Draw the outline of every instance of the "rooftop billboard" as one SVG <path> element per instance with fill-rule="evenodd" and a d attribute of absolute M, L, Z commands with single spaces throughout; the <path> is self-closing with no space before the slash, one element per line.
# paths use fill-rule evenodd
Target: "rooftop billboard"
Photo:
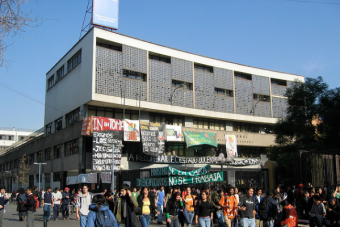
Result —
<path fill-rule="evenodd" d="M 100 26 L 117 30 L 118 28 L 119 5 L 119 0 L 93 0 L 92 5 L 92 24 Z"/>

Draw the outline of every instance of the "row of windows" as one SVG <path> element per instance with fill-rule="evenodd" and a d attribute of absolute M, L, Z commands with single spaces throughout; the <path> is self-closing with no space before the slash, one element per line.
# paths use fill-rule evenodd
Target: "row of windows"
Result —
<path fill-rule="evenodd" d="M 0 140 L 15 140 L 15 136 L 13 135 L 0 135 Z M 18 136 L 18 141 L 20 141 L 26 138 L 26 136 Z"/>
<path fill-rule="evenodd" d="M 129 70 L 123 69 L 123 77 L 131 79 L 139 80 L 144 81 L 148 80 L 147 79 L 147 78 L 146 74 L 142 73 Z"/>
<path fill-rule="evenodd" d="M 223 89 L 219 88 L 215 88 L 215 93 L 216 95 L 220 95 L 229 97 L 233 97 L 233 90 Z"/>
<path fill-rule="evenodd" d="M 224 121 L 210 119 L 200 118 L 193 118 L 193 127 L 196 128 L 206 129 L 217 130 L 225 130 L 226 122 Z"/>
<path fill-rule="evenodd" d="M 53 172 L 53 182 L 60 182 L 62 178 L 62 173 L 60 172 Z M 50 184 L 51 177 L 51 173 L 44 173 L 45 179 L 44 178 L 44 183 L 48 184 L 49 182 Z M 39 174 L 36 174 L 36 181 L 42 183 L 42 180 L 43 174 L 40 175 L 40 180 L 39 178 Z"/>
<path fill-rule="evenodd" d="M 70 126 L 76 123 L 80 120 L 80 108 L 78 108 L 74 110 L 65 115 L 66 127 Z M 54 121 L 55 128 L 54 132 L 58 132 L 58 131 L 62 130 L 63 124 L 63 118 L 61 117 Z M 52 134 L 52 122 L 46 125 L 46 134 L 47 136 Z"/>
<path fill-rule="evenodd" d="M 61 79 L 65 76 L 65 67 L 63 64 L 57 71 L 55 76 L 54 73 L 48 80 L 47 84 L 47 88 L 49 89 Z M 70 58 L 67 62 L 67 72 L 69 72 L 74 68 L 81 63 L 81 50 L 80 50 Z M 56 79 L 55 77 L 56 76 Z"/>

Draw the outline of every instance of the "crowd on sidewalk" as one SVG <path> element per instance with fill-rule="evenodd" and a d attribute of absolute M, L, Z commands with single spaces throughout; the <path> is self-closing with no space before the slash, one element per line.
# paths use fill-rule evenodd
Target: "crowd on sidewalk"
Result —
<path fill-rule="evenodd" d="M 197 189 L 188 186 L 184 188 L 179 187 L 169 188 L 166 193 L 164 186 L 160 186 L 158 190 L 154 187 L 150 188 L 146 187 L 130 189 L 129 185 L 123 183 L 119 192 L 106 191 L 94 194 L 89 191 L 87 184 L 77 191 L 71 190 L 67 187 L 62 190 L 54 188 L 53 193 L 51 187 L 47 187 L 46 191 L 40 190 L 36 187 L 26 189 L 22 188 L 10 196 L 6 193 L 4 187 L 0 187 L 0 227 L 1 227 L 6 204 L 15 198 L 17 202 L 17 209 L 20 221 L 26 221 L 28 227 L 34 226 L 34 215 L 38 208 L 42 208 L 44 222 L 49 222 L 51 218 L 55 221 L 61 220 L 59 214 L 63 220 L 68 220 L 70 215 L 70 207 L 75 210 L 76 215 L 81 227 L 113 226 L 118 227 L 148 227 L 152 219 L 160 225 L 165 224 L 169 227 L 190 227 L 194 224 L 204 227 L 211 227 L 214 223 L 220 227 L 297 227 L 300 219 L 308 220 L 311 227 L 317 226 L 340 227 L 340 185 L 336 186 L 335 190 L 329 193 L 320 187 L 315 188 L 310 185 L 305 187 L 301 183 L 298 188 L 288 186 L 285 192 L 280 184 L 277 188 L 264 193 L 260 188 L 248 188 L 242 192 L 230 185 L 222 185 L 211 190 L 207 186 Z"/>

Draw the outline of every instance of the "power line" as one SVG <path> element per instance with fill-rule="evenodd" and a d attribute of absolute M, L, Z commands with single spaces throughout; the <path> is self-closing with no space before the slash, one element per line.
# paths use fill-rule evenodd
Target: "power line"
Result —
<path fill-rule="evenodd" d="M 323 2 L 314 1 L 300 0 L 287 0 L 285 1 L 290 1 L 301 2 L 305 3 L 320 4 L 335 5 L 340 5 L 340 3 Z"/>
<path fill-rule="evenodd" d="M 53 109 L 62 113 L 64 113 L 64 112 L 48 105 L 47 105 L 44 103 L 31 97 L 29 97 L 29 96 L 22 93 L 8 86 L 1 83 L 0 84 L 0 85 L 15 93 L 16 93 L 22 96 L 38 103 L 45 106 L 46 107 Z"/>

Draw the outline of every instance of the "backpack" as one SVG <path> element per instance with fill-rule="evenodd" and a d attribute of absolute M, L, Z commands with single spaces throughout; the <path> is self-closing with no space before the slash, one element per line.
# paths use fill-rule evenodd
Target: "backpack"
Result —
<path fill-rule="evenodd" d="M 267 197 L 263 198 L 259 205 L 259 216 L 261 220 L 266 220 L 268 219 L 267 210 L 267 198 L 265 198 Z"/>
<path fill-rule="evenodd" d="M 24 204 L 26 203 L 27 199 L 25 194 L 20 194 L 19 197 L 19 203 Z"/>
<path fill-rule="evenodd" d="M 108 210 L 104 210 L 106 211 L 100 211 L 96 213 L 95 227 L 113 227 L 115 222 L 115 221 L 111 215 L 110 214 Z"/>
<path fill-rule="evenodd" d="M 32 195 L 30 196 L 33 196 L 34 200 L 33 209 L 34 207 L 35 211 L 39 208 L 39 202 L 36 196 Z"/>

